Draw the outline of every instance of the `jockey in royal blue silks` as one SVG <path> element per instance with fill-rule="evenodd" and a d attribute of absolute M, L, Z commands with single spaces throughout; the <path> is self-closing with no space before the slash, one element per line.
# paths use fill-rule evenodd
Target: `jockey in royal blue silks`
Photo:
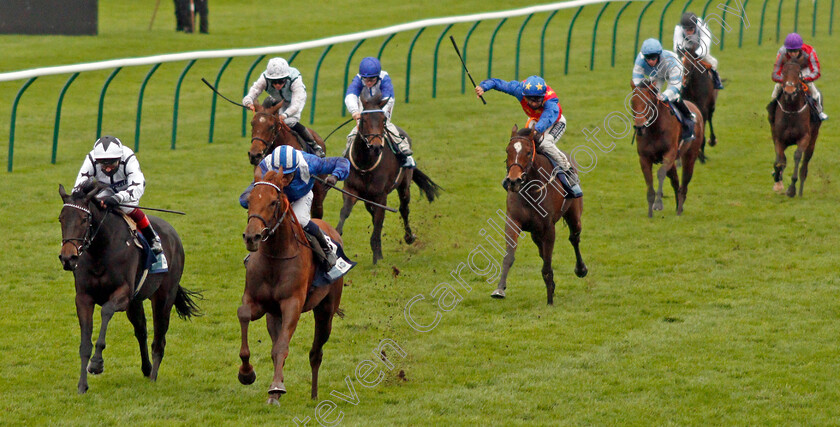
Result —
<path fill-rule="evenodd" d="M 391 121 L 395 100 L 394 91 L 392 81 L 388 73 L 382 69 L 380 61 L 374 57 L 366 57 L 361 60 L 358 73 L 349 85 L 345 97 L 345 104 L 352 117 L 358 122 L 363 111 L 359 96 L 363 88 L 378 88 L 382 95 L 382 99 L 390 99 L 382 108 L 387 119 L 386 124 L 387 131 L 403 158 L 402 167 L 414 168 L 416 165 L 409 141 L 400 134 L 398 129 Z M 358 125 L 347 135 L 347 144 L 343 155 L 347 156 L 351 145 L 358 132 Z"/>
<path fill-rule="evenodd" d="M 339 180 L 344 180 L 348 176 L 350 164 L 348 160 L 342 157 L 329 157 L 323 158 L 297 150 L 287 145 L 281 145 L 259 163 L 258 167 L 263 177 L 268 171 L 276 171 L 286 174 L 294 174 L 294 179 L 282 190 L 289 200 L 293 211 L 304 231 L 316 238 L 324 251 L 330 269 L 336 264 L 337 254 L 332 250 L 320 228 L 311 219 L 310 212 L 313 199 L 312 187 L 315 181 L 313 177 L 319 175 L 330 174 L 326 180 L 328 184 L 333 185 Z M 254 186 L 252 182 L 239 198 L 242 207 L 248 208 L 248 198 Z"/>
<path fill-rule="evenodd" d="M 636 59 L 632 73 L 632 81 L 635 86 L 640 85 L 643 80 L 651 80 L 654 84 L 667 86 L 659 95 L 660 100 L 668 102 L 677 108 L 683 117 L 680 147 L 694 140 L 694 115 L 685 104 L 680 95 L 683 76 L 683 67 L 676 54 L 670 51 L 663 50 L 661 44 L 658 40 L 651 38 L 644 41 L 639 54 Z"/>
<path fill-rule="evenodd" d="M 580 197 L 582 193 L 577 175 L 566 156 L 557 148 L 556 143 L 565 132 L 566 128 L 566 119 L 563 115 L 557 94 L 545 81 L 542 77 L 534 75 L 529 77 L 523 81 L 507 81 L 493 78 L 482 81 L 475 89 L 477 95 L 482 96 L 485 91 L 494 89 L 513 96 L 520 102 L 523 110 L 529 118 L 527 126 L 532 126 L 539 133 L 537 150 L 548 157 L 560 172 L 561 180 L 567 188 L 576 197 Z"/>

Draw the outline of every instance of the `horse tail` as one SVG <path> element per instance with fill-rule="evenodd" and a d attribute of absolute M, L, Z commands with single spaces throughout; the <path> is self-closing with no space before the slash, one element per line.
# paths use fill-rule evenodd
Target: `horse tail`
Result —
<path fill-rule="evenodd" d="M 345 312 L 341 308 L 337 308 L 339 309 L 336 309 L 335 316 L 336 314 L 339 318 L 344 319 L 345 317 Z"/>
<path fill-rule="evenodd" d="M 420 188 L 421 192 L 425 195 L 429 202 L 434 201 L 435 197 L 438 196 L 443 189 L 435 183 L 425 174 L 418 168 L 414 168 L 412 180 Z"/>
<path fill-rule="evenodd" d="M 179 286 L 174 303 L 178 316 L 183 319 L 186 320 L 194 316 L 200 316 L 203 314 L 194 300 L 203 300 L 203 295 L 197 291 L 191 291 L 183 287 Z"/>

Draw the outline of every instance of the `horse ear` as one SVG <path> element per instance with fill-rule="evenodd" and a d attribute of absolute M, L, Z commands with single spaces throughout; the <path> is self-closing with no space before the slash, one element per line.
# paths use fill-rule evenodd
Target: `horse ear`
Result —
<path fill-rule="evenodd" d="M 275 115 L 284 104 L 285 103 L 281 101 L 272 107 L 267 110 L 267 112 L 271 115 Z"/>
<path fill-rule="evenodd" d="M 518 127 L 515 123 L 512 129 L 511 136 L 511 137 L 515 136 L 517 134 L 518 130 Z"/>
<path fill-rule="evenodd" d="M 289 185 L 294 178 L 295 174 L 293 171 L 292 173 L 284 174 L 278 174 L 277 184 L 282 188 L 283 188 Z"/>
<path fill-rule="evenodd" d="M 254 182 L 257 182 L 263 179 L 263 176 L 262 169 L 261 169 L 258 164 L 254 169 Z"/>
<path fill-rule="evenodd" d="M 380 101 L 379 106 L 380 109 L 384 108 L 386 104 L 390 101 L 390 98 L 385 98 Z"/>
<path fill-rule="evenodd" d="M 69 197 L 69 195 L 67 194 L 65 189 L 63 185 L 61 184 L 59 184 L 59 193 L 62 199 L 66 201 Z"/>

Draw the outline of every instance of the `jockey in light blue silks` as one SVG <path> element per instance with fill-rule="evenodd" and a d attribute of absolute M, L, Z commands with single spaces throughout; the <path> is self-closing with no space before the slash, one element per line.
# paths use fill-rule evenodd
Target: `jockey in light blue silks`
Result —
<path fill-rule="evenodd" d="M 269 171 L 276 171 L 286 174 L 294 174 L 294 179 L 282 189 L 290 203 L 293 211 L 304 231 L 316 238 L 324 251 L 330 269 L 336 264 L 337 256 L 328 244 L 322 231 L 311 219 L 310 213 L 313 197 L 312 189 L 315 181 L 313 176 L 318 175 L 330 174 L 326 180 L 329 185 L 333 185 L 339 180 L 343 180 L 348 176 L 350 163 L 347 159 L 340 157 L 332 157 L 322 158 L 295 149 L 287 145 L 281 145 L 259 163 L 258 167 L 263 177 Z M 248 198 L 254 186 L 253 182 L 242 194 L 239 199 L 242 207 L 248 209 Z"/>
<path fill-rule="evenodd" d="M 632 74 L 632 81 L 635 86 L 640 85 L 643 80 L 650 80 L 657 85 L 667 85 L 666 89 L 659 93 L 660 100 L 669 102 L 679 110 L 683 117 L 680 141 L 680 148 L 694 140 L 694 116 L 681 98 L 680 94 L 683 76 L 683 67 L 675 53 L 662 49 L 661 43 L 657 39 L 650 38 L 643 42 L 640 53 L 636 58 Z"/>
<path fill-rule="evenodd" d="M 361 60 L 358 73 L 349 85 L 345 97 L 345 104 L 352 117 L 358 122 L 361 117 L 362 107 L 359 96 L 363 88 L 378 88 L 382 95 L 382 99 L 390 99 L 383 108 L 386 118 L 386 128 L 391 140 L 395 143 L 403 159 L 402 167 L 414 168 L 416 165 L 409 141 L 400 135 L 399 131 L 391 120 L 395 99 L 393 85 L 389 74 L 381 68 L 381 62 L 375 57 L 366 57 Z M 347 135 L 347 144 L 343 156 L 347 156 L 351 145 L 358 132 L 358 125 Z"/>
<path fill-rule="evenodd" d="M 566 119 L 563 115 L 557 94 L 545 81 L 542 77 L 534 75 L 529 77 L 523 81 L 508 81 L 492 78 L 482 81 L 475 89 L 476 95 L 481 96 L 487 91 L 494 89 L 515 97 L 520 103 L 523 110 L 529 118 L 526 126 L 534 128 L 539 134 L 536 138 L 538 151 L 548 157 L 562 173 L 563 178 L 568 178 L 568 182 L 562 182 L 575 197 L 582 195 L 577 175 L 571 164 L 564 154 L 555 145 L 566 131 Z"/>

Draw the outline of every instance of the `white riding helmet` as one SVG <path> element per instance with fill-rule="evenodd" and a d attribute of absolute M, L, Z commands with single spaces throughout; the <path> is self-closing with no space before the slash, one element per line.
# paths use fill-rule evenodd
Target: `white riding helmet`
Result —
<path fill-rule="evenodd" d="M 288 63 L 285 59 L 277 57 L 279 58 L 273 58 L 268 62 L 266 70 L 263 74 L 265 78 L 269 79 L 276 80 L 288 77 L 291 73 L 290 67 Z"/>
<path fill-rule="evenodd" d="M 122 157 L 123 151 L 121 142 L 118 138 L 108 135 L 106 135 L 99 138 L 94 144 L 93 155 L 95 161 L 119 159 Z"/>

